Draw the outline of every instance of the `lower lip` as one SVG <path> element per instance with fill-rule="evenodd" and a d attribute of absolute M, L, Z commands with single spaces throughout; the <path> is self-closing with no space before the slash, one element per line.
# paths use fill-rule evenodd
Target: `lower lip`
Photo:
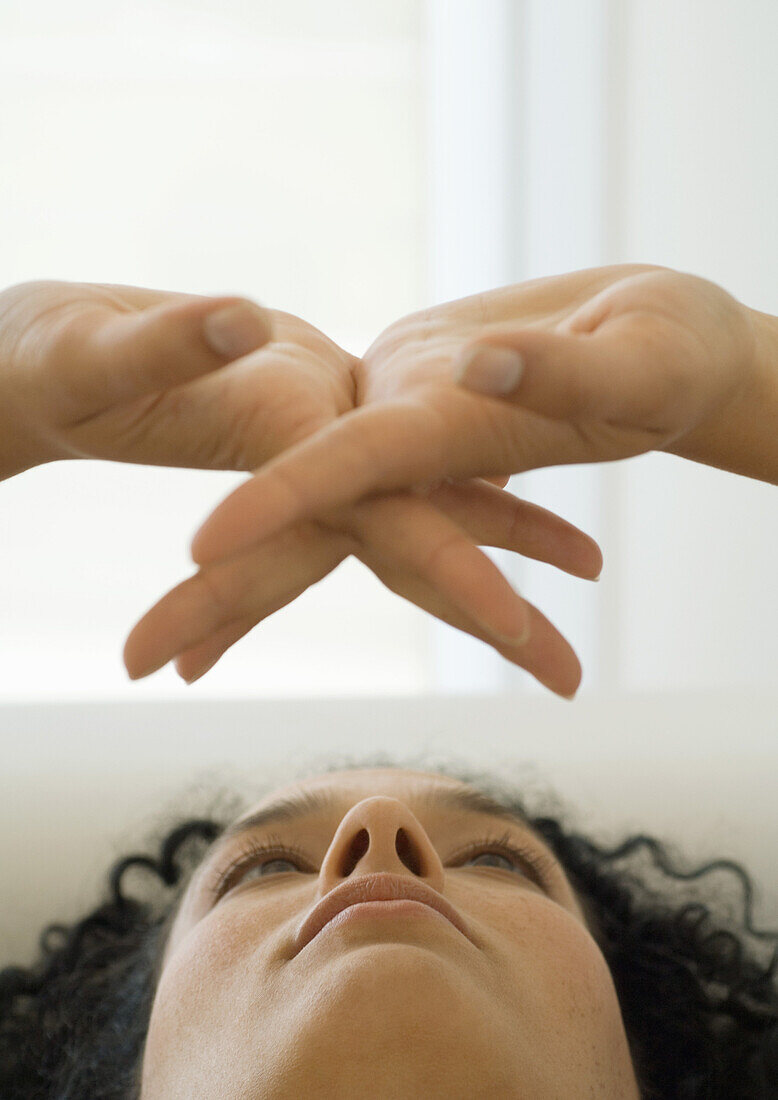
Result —
<path fill-rule="evenodd" d="M 342 910 L 327 922 L 320 931 L 339 926 L 347 922 L 363 919 L 376 919 L 384 917 L 394 917 L 406 915 L 417 916 L 424 914 L 432 916 L 450 925 L 450 921 L 437 910 L 424 903 L 408 899 L 392 901 L 379 901 L 356 903 Z"/>

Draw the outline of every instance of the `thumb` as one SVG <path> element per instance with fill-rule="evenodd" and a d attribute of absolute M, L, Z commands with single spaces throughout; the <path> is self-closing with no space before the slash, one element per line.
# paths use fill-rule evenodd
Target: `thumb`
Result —
<path fill-rule="evenodd" d="M 72 417 L 92 415 L 117 404 L 192 381 L 266 344 L 273 337 L 269 314 L 250 300 L 232 296 L 218 299 L 196 297 L 186 301 L 168 302 L 141 310 L 123 313 L 103 307 L 86 311 L 70 322 L 52 348 L 56 366 L 56 378 L 64 394 L 73 396 Z"/>
<path fill-rule="evenodd" d="M 634 321 L 624 316 L 595 332 L 570 335 L 536 329 L 524 329 L 515 333 L 494 334 L 464 348 L 453 363 L 454 380 L 465 388 L 495 397 L 554 418 L 564 420 L 603 419 L 637 424 L 657 400 L 658 372 L 649 368 L 646 350 Z"/>

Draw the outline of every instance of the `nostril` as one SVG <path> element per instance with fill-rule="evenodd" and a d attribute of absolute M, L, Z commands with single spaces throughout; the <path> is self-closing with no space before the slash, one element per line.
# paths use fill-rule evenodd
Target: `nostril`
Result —
<path fill-rule="evenodd" d="M 401 828 L 398 831 L 396 839 L 396 850 L 398 855 L 404 864 L 416 875 L 421 875 L 422 869 L 416 854 L 405 830 Z"/>
<path fill-rule="evenodd" d="M 366 829 L 361 829 L 354 838 L 350 848 L 348 861 L 348 865 L 344 872 L 346 876 L 350 875 L 356 865 L 369 848 L 369 836 Z"/>

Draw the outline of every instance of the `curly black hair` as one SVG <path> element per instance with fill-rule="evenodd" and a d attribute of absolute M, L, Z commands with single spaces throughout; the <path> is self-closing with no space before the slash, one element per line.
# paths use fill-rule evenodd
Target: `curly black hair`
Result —
<path fill-rule="evenodd" d="M 432 770 L 475 786 L 524 814 L 556 853 L 581 901 L 592 934 L 610 968 L 620 1006 L 642 1100 L 775 1100 L 778 1096 L 778 931 L 757 931 L 752 924 L 753 884 L 741 864 L 720 858 L 690 871 L 675 846 L 646 835 L 632 835 L 614 847 L 601 846 L 566 824 L 569 812 L 555 795 L 552 799 L 555 815 L 530 813 L 525 800 L 491 776 L 437 762 Z M 205 815 L 188 819 L 165 834 L 157 855 L 131 854 L 117 861 L 108 875 L 108 896 L 94 911 L 72 925 L 50 924 L 40 935 L 40 958 L 29 968 L 10 966 L 0 972 L 0 1096 L 9 1100 L 138 1100 L 144 1044 L 165 944 L 190 874 L 235 814 L 221 821 Z M 735 920 L 715 911 L 723 895 L 709 886 L 704 902 L 680 899 L 678 887 L 719 870 L 729 871 L 740 886 L 743 913 Z M 368 760 L 329 762 L 315 774 L 349 768 L 418 766 L 380 756 Z M 141 896 L 130 896 L 124 889 L 125 874 L 133 868 L 146 876 Z M 770 961 L 760 963 L 746 936 L 770 943 Z M 641 874 L 636 866 L 647 852 L 651 862 Z M 649 881 L 659 871 L 662 877 L 657 887 Z"/>

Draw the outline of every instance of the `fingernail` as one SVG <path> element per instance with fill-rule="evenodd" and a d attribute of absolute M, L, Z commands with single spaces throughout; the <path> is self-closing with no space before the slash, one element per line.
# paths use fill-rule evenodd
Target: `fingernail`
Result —
<path fill-rule="evenodd" d="M 482 346 L 465 351 L 455 363 L 455 381 L 469 389 L 488 395 L 504 395 L 515 389 L 522 375 L 524 363 L 520 354 L 512 349 L 488 346 Z"/>
<path fill-rule="evenodd" d="M 268 323 L 263 311 L 257 305 L 247 302 L 232 305 L 207 315 L 203 322 L 203 333 L 208 344 L 217 354 L 232 359 L 242 357 L 268 341 Z"/>

